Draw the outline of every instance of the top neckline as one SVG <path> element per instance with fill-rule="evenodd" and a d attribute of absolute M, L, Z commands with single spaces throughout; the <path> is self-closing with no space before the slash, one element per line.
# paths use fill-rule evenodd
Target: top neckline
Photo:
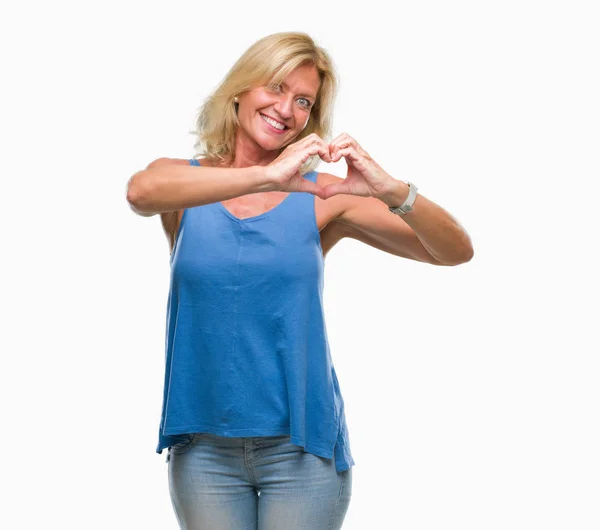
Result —
<path fill-rule="evenodd" d="M 258 215 L 245 218 L 239 218 L 231 213 L 220 201 L 217 203 L 221 210 L 228 216 L 234 220 L 240 222 L 248 222 L 258 220 L 266 216 L 283 205 L 287 201 L 291 194 L 291 191 L 282 201 L 270 209 Z"/>

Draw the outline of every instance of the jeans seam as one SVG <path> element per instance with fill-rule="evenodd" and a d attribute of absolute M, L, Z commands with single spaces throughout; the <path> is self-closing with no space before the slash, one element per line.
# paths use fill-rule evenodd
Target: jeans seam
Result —
<path fill-rule="evenodd" d="M 253 445 L 257 453 L 261 448 L 262 446 L 260 438 L 254 438 L 254 444 L 252 437 L 247 437 L 244 446 L 244 466 L 252 484 L 257 488 L 257 479 L 254 473 L 253 465 L 258 455 L 254 454 L 254 458 L 248 458 L 246 450 L 247 444 Z"/>
<path fill-rule="evenodd" d="M 340 488 L 334 507 L 330 521 L 328 529 L 332 530 L 333 526 L 333 523 L 335 519 L 340 501 L 344 490 L 347 478 L 347 472 L 342 472 L 342 478 Z"/>

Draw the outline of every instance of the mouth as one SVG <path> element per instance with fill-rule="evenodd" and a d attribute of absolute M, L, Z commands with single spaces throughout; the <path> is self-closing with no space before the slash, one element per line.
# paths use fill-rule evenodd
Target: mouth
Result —
<path fill-rule="evenodd" d="M 280 133 L 290 129 L 291 128 L 277 120 L 276 120 L 271 117 L 259 112 L 263 122 L 272 130 Z M 275 126 L 271 123 L 269 123 L 270 121 L 274 122 L 280 125 L 283 125 L 283 129 L 281 129 Z"/>

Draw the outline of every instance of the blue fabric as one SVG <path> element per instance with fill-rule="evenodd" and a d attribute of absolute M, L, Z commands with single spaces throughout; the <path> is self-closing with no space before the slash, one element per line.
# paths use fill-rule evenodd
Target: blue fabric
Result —
<path fill-rule="evenodd" d="M 280 204 L 263 214 L 239 220 L 219 202 L 185 209 L 171 256 L 171 280 L 167 306 L 165 379 L 157 452 L 188 439 L 188 433 L 208 433 L 223 437 L 256 437 L 290 435 L 290 443 L 303 447 L 305 451 L 327 459 L 335 458 L 336 471 L 344 471 L 355 464 L 351 454 L 342 395 L 330 354 L 323 309 L 324 262 L 314 208 L 315 196 L 305 192 L 292 192 Z M 303 176 L 315 183 L 317 173 L 313 171 Z M 201 165 L 192 158 L 190 165 Z"/>

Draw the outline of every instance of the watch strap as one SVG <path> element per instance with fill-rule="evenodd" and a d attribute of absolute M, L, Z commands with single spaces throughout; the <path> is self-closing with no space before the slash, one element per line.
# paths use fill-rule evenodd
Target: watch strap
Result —
<path fill-rule="evenodd" d="M 404 215 L 412 211 L 413 207 L 417 194 L 417 186 L 410 182 L 406 182 L 409 187 L 409 193 L 406 199 L 402 205 L 395 207 L 389 207 L 390 212 L 400 215 Z"/>

